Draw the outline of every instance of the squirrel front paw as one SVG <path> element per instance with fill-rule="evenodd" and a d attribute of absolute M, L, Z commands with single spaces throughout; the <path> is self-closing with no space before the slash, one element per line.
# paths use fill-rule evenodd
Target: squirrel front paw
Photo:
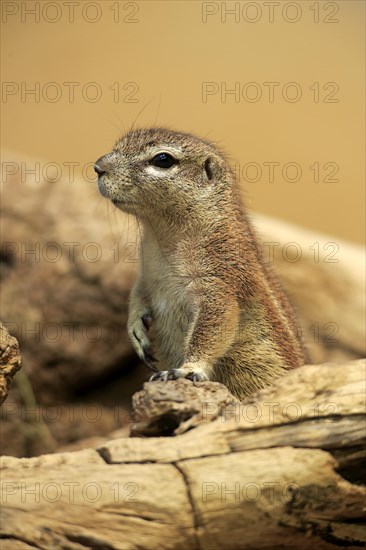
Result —
<path fill-rule="evenodd" d="M 152 364 L 157 361 L 151 353 L 151 344 L 149 339 L 147 333 L 152 323 L 152 318 L 147 312 L 141 316 L 128 321 L 128 334 L 134 349 L 140 358 L 147 366 L 153 370 L 158 370 Z"/>
<path fill-rule="evenodd" d="M 157 372 L 151 376 L 150 381 L 159 381 L 176 380 L 180 378 L 183 378 L 191 380 L 194 382 L 203 381 L 208 381 L 209 379 L 205 365 L 200 362 L 198 363 L 187 363 L 183 364 L 181 368 Z"/>

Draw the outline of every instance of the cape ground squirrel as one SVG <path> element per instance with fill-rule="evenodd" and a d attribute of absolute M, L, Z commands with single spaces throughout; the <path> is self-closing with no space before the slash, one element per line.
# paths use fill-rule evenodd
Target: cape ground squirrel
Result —
<path fill-rule="evenodd" d="M 136 215 L 144 226 L 139 276 L 131 293 L 128 330 L 134 349 L 145 363 L 157 371 L 150 380 L 164 380 L 182 377 L 196 381 L 211 380 L 222 382 L 240 399 L 269 384 L 288 369 L 304 364 L 305 356 L 294 315 L 287 298 L 268 267 L 263 262 L 257 240 L 240 199 L 234 176 L 222 154 L 214 145 L 191 135 L 158 128 L 132 130 L 118 141 L 111 152 L 98 159 L 95 165 L 100 192 L 122 211 Z"/>

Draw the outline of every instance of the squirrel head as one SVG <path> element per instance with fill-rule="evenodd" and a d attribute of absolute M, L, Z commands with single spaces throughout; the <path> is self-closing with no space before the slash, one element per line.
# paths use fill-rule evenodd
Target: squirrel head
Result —
<path fill-rule="evenodd" d="M 166 217 L 173 218 L 202 212 L 202 205 L 209 209 L 215 207 L 230 189 L 233 177 L 223 156 L 214 145 L 189 134 L 181 133 L 162 128 L 133 129 L 117 141 L 112 151 L 98 159 L 95 164 L 95 170 L 98 175 L 98 184 L 101 194 L 112 201 L 115 206 L 124 212 L 131 213 L 142 219 L 146 216 L 150 219 Z"/>

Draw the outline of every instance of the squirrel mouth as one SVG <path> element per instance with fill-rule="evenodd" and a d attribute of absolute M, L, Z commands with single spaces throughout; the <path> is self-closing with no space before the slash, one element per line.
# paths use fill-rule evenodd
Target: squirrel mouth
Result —
<path fill-rule="evenodd" d="M 123 204 L 125 204 L 125 201 L 121 200 L 113 199 L 110 201 L 116 206 Z"/>
<path fill-rule="evenodd" d="M 128 200 L 112 199 L 111 201 L 114 206 L 119 209 L 123 211 L 129 211 L 131 208 L 131 204 Z"/>

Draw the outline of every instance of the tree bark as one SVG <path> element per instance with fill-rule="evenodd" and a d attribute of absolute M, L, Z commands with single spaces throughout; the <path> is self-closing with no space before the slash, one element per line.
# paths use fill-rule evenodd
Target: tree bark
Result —
<path fill-rule="evenodd" d="M 289 373 L 245 403 L 238 403 L 221 384 L 178 381 L 145 384 L 144 390 L 135 397 L 136 419 L 132 433 L 155 435 L 151 437 L 133 437 L 111 441 L 98 449 L 42 456 L 30 459 L 2 458 L 2 548 L 7 550 L 31 548 L 81 550 L 87 548 L 110 550 L 175 549 L 295 549 L 361 548 L 366 542 L 366 534 L 361 522 L 365 519 L 365 490 L 360 463 L 365 456 L 365 362 L 361 360 L 347 363 L 307 366 Z M 155 437 L 164 432 L 167 437 Z"/>

